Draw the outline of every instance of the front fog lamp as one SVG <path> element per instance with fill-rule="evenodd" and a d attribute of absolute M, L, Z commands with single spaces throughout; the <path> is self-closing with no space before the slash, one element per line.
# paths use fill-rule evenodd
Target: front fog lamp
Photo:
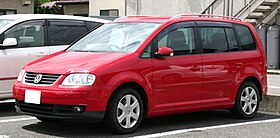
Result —
<path fill-rule="evenodd" d="M 25 73 L 25 70 L 21 70 L 17 78 L 17 81 L 22 81 L 23 77 Z"/>
<path fill-rule="evenodd" d="M 96 78 L 95 75 L 91 74 L 71 74 L 67 76 L 62 83 L 62 85 L 67 86 L 83 86 L 92 85 L 94 82 Z"/>

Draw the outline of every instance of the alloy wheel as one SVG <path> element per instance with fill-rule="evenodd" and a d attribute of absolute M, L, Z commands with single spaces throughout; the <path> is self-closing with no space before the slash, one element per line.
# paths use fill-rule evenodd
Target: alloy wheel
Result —
<path fill-rule="evenodd" d="M 128 129 L 133 127 L 137 122 L 139 118 L 140 114 L 140 106 L 138 101 L 136 97 L 132 95 L 128 94 L 128 95 L 123 96 L 119 102 L 117 108 L 116 112 L 118 123 L 124 128 Z"/>
<path fill-rule="evenodd" d="M 257 94 L 254 88 L 250 87 L 247 87 L 242 91 L 241 96 L 240 103 L 241 101 L 241 107 L 244 113 L 249 115 L 250 114 L 254 113 L 255 109 L 256 110 L 258 102 Z"/>

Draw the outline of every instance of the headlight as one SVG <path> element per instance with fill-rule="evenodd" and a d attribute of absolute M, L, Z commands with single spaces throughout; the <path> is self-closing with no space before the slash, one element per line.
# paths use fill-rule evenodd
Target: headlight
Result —
<path fill-rule="evenodd" d="M 17 78 L 17 81 L 22 81 L 23 77 L 25 73 L 25 70 L 21 70 Z"/>
<path fill-rule="evenodd" d="M 67 76 L 62 83 L 62 85 L 69 86 L 83 86 L 92 85 L 94 82 L 96 78 L 96 76 L 91 74 L 71 74 Z"/>

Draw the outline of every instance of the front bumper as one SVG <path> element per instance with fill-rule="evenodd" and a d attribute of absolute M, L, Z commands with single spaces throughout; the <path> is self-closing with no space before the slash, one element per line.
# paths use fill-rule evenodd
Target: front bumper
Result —
<path fill-rule="evenodd" d="M 92 111 L 88 112 L 85 110 L 87 106 L 71 105 L 67 105 L 47 104 L 31 104 L 18 100 L 16 100 L 15 107 L 17 112 L 23 114 L 39 117 L 43 117 L 48 118 L 63 120 L 72 121 L 77 121 L 94 122 L 94 123 L 98 122 L 102 122 L 104 117 L 105 113 L 104 111 Z M 83 110 L 78 111 L 73 108 L 77 107 L 75 108 L 79 107 Z"/>

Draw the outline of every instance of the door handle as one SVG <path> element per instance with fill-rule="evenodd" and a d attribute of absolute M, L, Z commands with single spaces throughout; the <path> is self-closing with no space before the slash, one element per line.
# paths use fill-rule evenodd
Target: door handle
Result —
<path fill-rule="evenodd" d="M 244 64 L 240 62 L 241 63 L 235 63 L 235 66 L 240 67 Z"/>
<path fill-rule="evenodd" d="M 189 69 L 192 71 L 199 71 L 200 70 L 200 66 L 196 65 L 194 65 Z"/>
<path fill-rule="evenodd" d="M 40 52 L 35 56 L 40 57 L 42 57 L 47 55 L 48 54 L 44 52 Z"/>

